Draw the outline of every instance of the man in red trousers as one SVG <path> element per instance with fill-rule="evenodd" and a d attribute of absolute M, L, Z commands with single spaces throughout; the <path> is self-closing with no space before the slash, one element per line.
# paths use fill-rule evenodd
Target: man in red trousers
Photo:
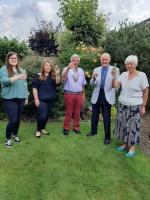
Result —
<path fill-rule="evenodd" d="M 64 68 L 62 75 L 62 79 L 64 83 L 64 96 L 65 112 L 64 129 L 63 134 L 65 135 L 69 135 L 69 132 L 71 124 L 71 119 L 73 119 L 73 131 L 77 134 L 81 133 L 80 130 L 80 122 L 79 124 L 80 118 L 80 112 L 83 105 L 83 101 L 84 101 L 83 97 L 83 93 L 84 87 L 86 83 L 85 76 L 83 69 L 79 68 L 78 66 L 80 62 L 80 58 L 77 54 L 73 54 L 71 57 L 70 62 L 67 67 Z"/>

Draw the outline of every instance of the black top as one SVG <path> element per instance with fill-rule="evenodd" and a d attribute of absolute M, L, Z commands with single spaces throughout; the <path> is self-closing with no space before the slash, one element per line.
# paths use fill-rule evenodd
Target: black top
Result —
<path fill-rule="evenodd" d="M 35 76 L 32 81 L 32 88 L 36 88 L 38 92 L 38 96 L 39 100 L 48 100 L 55 99 L 56 97 L 56 85 L 55 80 L 52 79 L 50 75 L 48 76 L 46 80 L 41 80 L 40 81 L 39 76 L 38 74 L 36 75 Z"/>

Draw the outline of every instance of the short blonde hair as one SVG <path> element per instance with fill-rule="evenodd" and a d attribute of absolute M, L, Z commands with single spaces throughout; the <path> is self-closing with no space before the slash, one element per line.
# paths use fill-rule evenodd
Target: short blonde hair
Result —
<path fill-rule="evenodd" d="M 134 63 L 135 67 L 138 65 L 138 59 L 136 55 L 132 55 L 128 56 L 125 60 L 125 64 L 132 63 Z"/>

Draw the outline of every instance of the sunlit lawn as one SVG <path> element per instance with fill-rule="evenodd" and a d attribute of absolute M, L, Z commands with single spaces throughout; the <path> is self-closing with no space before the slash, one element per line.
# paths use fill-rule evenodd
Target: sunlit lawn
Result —
<path fill-rule="evenodd" d="M 142 153 L 139 148 L 135 158 L 125 158 L 125 152 L 120 153 L 115 150 L 117 143 L 114 137 L 111 144 L 107 146 L 103 144 L 103 129 L 99 129 L 99 135 L 92 138 L 86 138 L 85 134 L 89 132 L 90 126 L 90 122 L 85 122 L 81 123 L 81 127 L 82 135 L 75 135 L 72 131 L 68 138 L 62 135 L 62 122 L 49 122 L 47 128 L 52 133 L 48 136 L 43 136 L 39 139 L 34 137 L 35 123 L 21 123 L 20 133 L 23 143 L 21 144 L 14 144 L 12 149 L 6 149 L 4 146 L 5 130 L 6 122 L 1 122 L 0 147 L 0 200 L 150 200 L 150 158 Z"/>

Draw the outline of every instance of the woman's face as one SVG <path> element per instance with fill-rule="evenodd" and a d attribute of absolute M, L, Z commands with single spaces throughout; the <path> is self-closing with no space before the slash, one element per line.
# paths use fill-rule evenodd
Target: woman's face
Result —
<path fill-rule="evenodd" d="M 10 56 L 9 59 L 9 64 L 12 66 L 16 66 L 18 63 L 18 59 L 16 54 L 14 54 Z"/>
<path fill-rule="evenodd" d="M 44 72 L 46 73 L 50 73 L 51 71 L 51 66 L 49 62 L 46 62 L 44 66 Z"/>
<path fill-rule="evenodd" d="M 126 69 L 129 71 L 134 71 L 136 68 L 135 64 L 132 62 L 126 64 Z"/>

